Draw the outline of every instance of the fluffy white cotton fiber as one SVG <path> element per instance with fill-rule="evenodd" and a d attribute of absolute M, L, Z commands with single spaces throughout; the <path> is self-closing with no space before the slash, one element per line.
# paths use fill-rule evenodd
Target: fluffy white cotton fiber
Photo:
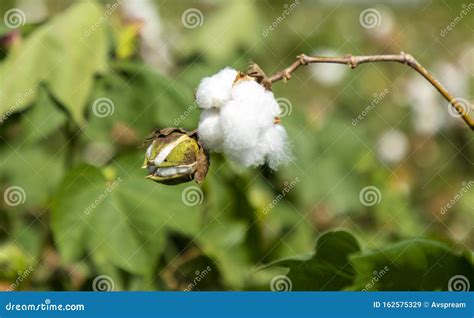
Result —
<path fill-rule="evenodd" d="M 196 92 L 196 101 L 199 107 L 203 109 L 208 109 L 213 107 L 218 108 L 222 106 L 229 100 L 231 96 L 232 86 L 237 76 L 238 72 L 235 70 L 227 67 L 211 77 L 207 77 L 202 80 L 199 85 Z"/>
<path fill-rule="evenodd" d="M 280 109 L 272 93 L 251 78 L 245 77 L 237 79 L 237 71 L 227 68 L 218 73 L 201 81 L 196 93 L 196 100 L 199 106 L 203 108 L 198 129 L 199 138 L 206 149 L 215 152 L 222 152 L 229 158 L 246 167 L 253 166 L 258 166 L 266 163 L 274 170 L 291 159 L 291 153 L 288 146 L 288 140 L 286 132 L 283 126 L 275 123 L 275 118 L 279 115 Z"/>
<path fill-rule="evenodd" d="M 205 148 L 219 153 L 222 149 L 223 139 L 222 127 L 220 122 L 219 113 L 219 109 L 204 109 L 201 114 L 199 125 L 199 134 L 200 140 L 203 144 Z"/>

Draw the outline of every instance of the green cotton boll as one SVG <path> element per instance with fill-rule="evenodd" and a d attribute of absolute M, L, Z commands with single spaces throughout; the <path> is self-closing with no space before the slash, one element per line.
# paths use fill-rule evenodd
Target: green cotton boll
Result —
<path fill-rule="evenodd" d="M 155 131 L 148 141 L 152 141 L 146 152 L 143 168 L 146 168 L 148 172 L 147 178 L 159 183 L 172 185 L 187 182 L 194 179 L 198 183 L 202 182 L 207 173 L 209 162 L 208 155 L 198 140 L 196 132 L 190 132 L 177 128 L 166 128 Z"/>

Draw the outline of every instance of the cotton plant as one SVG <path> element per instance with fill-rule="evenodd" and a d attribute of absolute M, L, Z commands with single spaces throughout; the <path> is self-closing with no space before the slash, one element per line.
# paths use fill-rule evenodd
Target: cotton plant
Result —
<path fill-rule="evenodd" d="M 221 153 L 231 160 L 244 167 L 258 167 L 266 164 L 274 170 L 287 163 L 292 159 L 288 137 L 279 117 L 281 111 L 273 93 L 265 84 L 258 80 L 262 78 L 227 67 L 217 73 L 203 79 L 198 86 L 195 96 L 197 104 L 202 112 L 197 130 L 190 133 L 178 128 L 174 129 L 157 130 L 149 139 L 151 143 L 146 151 L 144 167 L 148 170 L 147 178 L 164 184 L 174 184 L 189 181 L 193 179 L 199 183 L 203 181 L 209 165 L 209 152 Z"/>
<path fill-rule="evenodd" d="M 293 159 L 288 135 L 279 117 L 280 108 L 272 91 L 272 84 L 281 80 L 286 81 L 290 79 L 293 72 L 301 66 L 316 63 L 326 63 L 345 64 L 354 69 L 361 64 L 373 62 L 397 62 L 407 65 L 419 73 L 440 92 L 451 105 L 450 111 L 452 115 L 462 118 L 470 128 L 474 130 L 474 120 L 469 114 L 471 106 L 462 99 L 455 98 L 423 67 L 411 55 L 403 53 L 396 55 L 381 55 L 359 56 L 329 57 L 300 55 L 290 66 L 270 76 L 266 76 L 257 64 L 252 64 L 246 72 L 241 72 L 230 67 L 226 67 L 214 75 L 204 78 L 197 87 L 195 98 L 201 112 L 198 128 L 191 132 L 178 128 L 157 129 L 146 141 L 150 143 L 147 149 L 143 166 L 148 172 L 147 178 L 163 184 L 176 184 L 193 180 L 199 183 L 203 182 L 209 168 L 209 153 L 221 153 L 229 159 L 244 167 L 254 168 L 264 165 L 276 170 Z"/>

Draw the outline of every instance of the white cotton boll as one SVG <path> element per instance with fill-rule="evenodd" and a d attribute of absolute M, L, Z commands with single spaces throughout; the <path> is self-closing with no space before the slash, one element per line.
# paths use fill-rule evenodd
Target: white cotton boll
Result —
<path fill-rule="evenodd" d="M 263 95 L 265 92 L 265 88 L 254 80 L 248 79 L 242 79 L 235 83 L 232 90 L 232 100 L 250 100 Z"/>
<path fill-rule="evenodd" d="M 282 125 L 275 125 L 265 132 L 260 143 L 263 150 L 265 154 L 267 163 L 271 169 L 275 170 L 281 165 L 291 161 L 292 157 L 291 152 L 288 141 L 288 137 L 286 131 Z"/>
<path fill-rule="evenodd" d="M 215 109 L 207 109 L 202 111 L 198 128 L 198 133 L 199 139 L 207 150 L 215 152 L 220 152 L 222 148 L 223 138 L 222 128 L 220 120 L 219 111 Z"/>
<path fill-rule="evenodd" d="M 225 143 L 224 146 L 223 151 L 227 158 L 245 167 L 256 167 L 264 164 L 265 160 L 264 154 L 261 150 L 258 145 L 252 148 L 242 148 L 238 149 L 234 148 L 228 148 Z"/>
<path fill-rule="evenodd" d="M 255 113 L 252 108 L 253 104 L 246 103 L 239 101 L 231 100 L 221 109 L 220 114 L 223 136 L 224 134 L 224 147 L 229 151 L 240 151 L 241 149 L 252 148 L 257 144 L 257 140 L 260 130 L 260 126 L 255 117 Z"/>
<path fill-rule="evenodd" d="M 219 108 L 223 106 L 226 102 L 230 100 L 231 96 L 232 88 L 234 82 L 238 74 L 236 70 L 227 67 L 211 77 L 207 77 L 202 80 L 199 85 L 196 92 L 196 101 L 200 108 L 204 109 L 215 108 Z"/>
<path fill-rule="evenodd" d="M 272 92 L 265 90 L 265 88 L 254 80 L 241 80 L 235 84 L 232 93 L 232 100 L 240 102 L 240 107 L 247 117 L 251 117 L 252 121 L 258 124 L 262 129 L 273 125 L 275 117 L 279 115 L 280 111 L 280 107 L 274 97 Z"/>
<path fill-rule="evenodd" d="M 265 131 L 259 136 L 254 137 L 256 140 L 256 144 L 252 147 L 239 148 L 229 147 L 229 143 L 224 143 L 223 151 L 228 158 L 241 165 L 247 167 L 255 167 L 263 165 L 266 162 L 272 170 L 276 170 L 280 166 L 290 161 L 292 157 L 288 142 L 287 134 L 283 126 L 278 124 L 271 127 Z"/>
<path fill-rule="evenodd" d="M 275 170 L 282 164 L 291 160 L 291 153 L 289 149 L 286 131 L 282 126 L 274 124 L 275 119 L 280 113 L 280 107 L 272 92 L 266 90 L 262 85 L 251 79 L 241 79 L 235 82 L 237 71 L 227 68 L 218 73 L 201 81 L 196 93 L 197 104 L 203 109 L 198 129 L 199 138 L 205 148 L 211 151 L 224 153 L 229 159 L 245 167 L 254 167 L 262 165 L 267 162 L 270 167 Z"/>
<path fill-rule="evenodd" d="M 280 112 L 280 108 L 271 91 L 267 91 L 262 85 L 253 80 L 241 80 L 235 84 L 232 93 L 232 100 L 235 100 L 252 104 L 255 115 L 261 117 L 258 119 L 264 120 L 268 125 L 268 123 L 272 124 L 275 116 L 278 116 Z"/>

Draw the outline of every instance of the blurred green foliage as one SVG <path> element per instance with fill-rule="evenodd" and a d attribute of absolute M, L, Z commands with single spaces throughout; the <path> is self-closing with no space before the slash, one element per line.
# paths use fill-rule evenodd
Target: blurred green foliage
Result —
<path fill-rule="evenodd" d="M 404 1 L 373 5 L 381 14 L 381 28 L 363 28 L 358 17 L 367 6 L 327 1 L 300 3 L 268 35 L 264 32 L 290 4 L 280 1 L 205 1 L 155 2 L 161 30 L 152 41 L 172 56 L 170 66 L 151 64 L 144 55 L 145 26 L 125 17 L 123 3 L 115 10 L 114 1 L 43 1 L 47 13 L 35 22 L 25 7 L 26 23 L 17 29 L 1 26 L 0 97 L 0 188 L 5 195 L 0 204 L 0 287 L 7 289 L 25 276 L 15 288 L 37 290 L 91 290 L 94 278 L 102 274 L 111 277 L 117 290 L 184 290 L 208 265 L 212 269 L 192 290 L 269 290 L 272 278 L 282 273 L 292 280 L 293 290 L 362 290 L 370 283 L 370 290 L 447 290 L 450 277 L 464 275 L 472 280 L 474 192 L 469 185 L 473 178 L 474 137 L 458 118 L 449 118 L 446 103 L 438 96 L 428 102 L 436 103 L 448 121 L 430 133 L 418 131 L 419 121 L 413 109 L 419 107 L 408 96 L 412 81 L 411 72 L 399 65 L 365 65 L 354 71 L 345 70 L 340 80 L 326 80 L 318 74 L 334 77 L 335 71 L 318 68 L 300 68 L 289 82 L 274 84 L 274 96 L 288 98 L 292 111 L 281 119 L 291 139 L 295 161 L 275 173 L 267 168 L 243 169 L 213 153 L 211 167 L 202 189 L 202 202 L 187 205 L 183 195 L 193 183 L 170 187 L 144 180 L 142 140 L 156 128 L 174 126 L 195 129 L 200 113 L 193 101 L 193 91 L 201 79 L 228 65 L 244 71 L 251 59 L 270 74 L 291 64 L 298 53 L 315 54 L 329 50 L 338 55 L 410 52 L 457 95 L 473 96 L 472 13 L 464 18 L 448 35 L 440 38 L 440 31 L 460 13 L 462 2 L 436 3 Z M 381 136 L 390 129 L 401 131 L 408 145 L 402 160 L 387 162 L 380 153 Z M 387 88 L 390 93 L 355 127 L 351 122 L 374 100 L 374 94 Z M 367 185 L 378 188 L 381 198 L 376 205 L 361 204 L 360 192 Z M 190 29 L 183 21 L 183 13 L 191 7 L 202 13 L 202 23 Z M 21 187 L 25 201 L 12 205 L 5 194 L 12 187 Z M 468 76 L 457 84 L 444 68 L 453 66 Z M 105 97 L 107 115 L 98 117 L 95 103 Z M 17 3 L 3 0 L 0 6 L 2 16 Z M 462 196 L 444 214 L 440 211 L 461 192 Z M 375 284 L 372 279 L 386 266 L 390 269 Z M 287 192 L 285 188 L 297 179 L 296 186 Z M 29 265 L 34 270 L 23 275 Z"/>

